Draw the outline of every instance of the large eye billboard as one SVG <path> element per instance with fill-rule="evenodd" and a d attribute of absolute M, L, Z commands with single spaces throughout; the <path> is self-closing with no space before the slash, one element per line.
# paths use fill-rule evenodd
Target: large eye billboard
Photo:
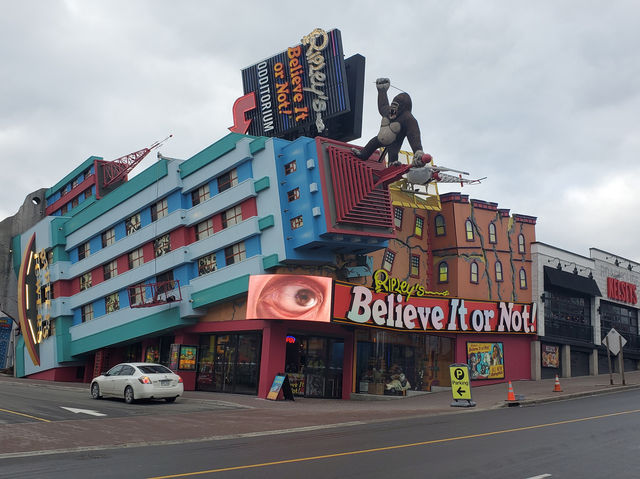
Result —
<path fill-rule="evenodd" d="M 250 276 L 248 294 L 246 319 L 274 319 L 331 322 L 332 287 L 332 278 L 298 275 L 277 275 L 258 275 Z"/>

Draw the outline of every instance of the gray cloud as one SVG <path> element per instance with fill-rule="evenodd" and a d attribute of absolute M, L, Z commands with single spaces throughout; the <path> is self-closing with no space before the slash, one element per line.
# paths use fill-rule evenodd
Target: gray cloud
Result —
<path fill-rule="evenodd" d="M 635 2 L 496 2 L 348 2 L 326 1 L 316 9 L 293 2 L 257 2 L 83 1 L 67 0 L 24 5 L 16 1 L 5 5 L 0 23 L 0 151 L 5 172 L 0 190 L 0 218 L 14 213 L 30 191 L 52 185 L 91 154 L 113 159 L 141 148 L 172 132 L 175 138 L 162 147 L 163 154 L 186 159 L 225 135 L 232 121 L 231 106 L 242 93 L 240 70 L 292 44 L 316 27 L 341 29 L 346 54 L 362 53 L 367 59 L 364 123 L 361 145 L 376 133 L 379 120 L 375 104 L 375 77 L 388 76 L 397 87 L 410 92 L 423 135 L 423 145 L 441 164 L 489 178 L 481 185 L 462 188 L 469 196 L 499 203 L 500 207 L 538 217 L 537 239 L 586 255 L 590 245 L 640 261 L 633 244 L 639 232 L 634 220 L 640 204 L 633 180 L 638 177 L 639 129 L 636 117 L 640 107 L 637 15 L 640 9 Z M 155 161 L 149 157 L 136 172 Z M 441 192 L 460 188 L 441 186 Z"/>

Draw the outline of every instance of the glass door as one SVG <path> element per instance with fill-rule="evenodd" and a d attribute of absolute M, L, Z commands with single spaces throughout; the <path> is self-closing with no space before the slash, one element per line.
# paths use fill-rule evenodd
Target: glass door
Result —
<path fill-rule="evenodd" d="M 222 335 L 217 337 L 217 341 L 215 350 L 213 372 L 214 382 L 216 386 L 216 391 L 223 392 L 233 392 L 233 367 L 235 358 L 236 348 L 231 335 Z"/>

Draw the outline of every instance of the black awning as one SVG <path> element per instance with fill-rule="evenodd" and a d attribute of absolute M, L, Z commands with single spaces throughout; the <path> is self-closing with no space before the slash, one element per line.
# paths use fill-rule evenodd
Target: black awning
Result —
<path fill-rule="evenodd" d="M 545 286 L 548 284 L 554 286 L 573 291 L 579 292 L 590 296 L 594 296 L 598 297 L 602 295 L 596 283 L 593 279 L 546 266 L 544 266 Z"/>

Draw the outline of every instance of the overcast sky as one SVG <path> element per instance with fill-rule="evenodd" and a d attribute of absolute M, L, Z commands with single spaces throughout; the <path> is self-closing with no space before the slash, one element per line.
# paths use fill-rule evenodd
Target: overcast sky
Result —
<path fill-rule="evenodd" d="M 365 101 L 362 139 L 353 142 L 361 146 L 377 133 L 380 118 L 376 106 L 375 78 L 384 77 L 413 97 L 413 111 L 421 127 L 424 150 L 432 154 L 437 164 L 471 172 L 471 177 L 489 177 L 479 186 L 440 186 L 440 192 L 457 191 L 539 219 L 536 230 L 538 240 L 588 257 L 588 247 L 596 247 L 639 262 L 640 162 L 640 82 L 640 6 L 637 2 L 541 1 L 417 1 L 413 2 L 337 1 L 298 2 L 128 1 L 0 1 L 0 155 L 3 171 L 0 192 L 0 219 L 15 213 L 28 193 L 54 184 L 92 154 L 110 160 L 142 148 L 172 133 L 175 137 L 160 149 L 163 155 L 186 159 L 227 134 L 234 100 L 242 95 L 241 69 L 296 44 L 316 27 L 341 29 L 345 56 L 361 53 L 366 59 Z M 138 174 L 155 161 L 155 152 L 133 171 Z"/>

